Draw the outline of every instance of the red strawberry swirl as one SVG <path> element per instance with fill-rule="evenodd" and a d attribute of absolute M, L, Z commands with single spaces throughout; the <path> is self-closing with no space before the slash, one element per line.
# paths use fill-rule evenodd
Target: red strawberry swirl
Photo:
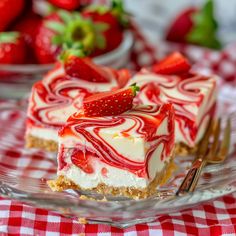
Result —
<path fill-rule="evenodd" d="M 110 80 L 109 82 L 99 83 L 91 82 L 68 76 L 65 74 L 63 66 L 61 64 L 57 64 L 54 70 L 50 71 L 43 79 L 43 80 L 36 83 L 33 87 L 31 95 L 30 100 L 28 111 L 28 124 L 32 124 L 39 127 L 52 127 L 57 128 L 62 126 L 66 121 L 69 116 L 80 109 L 81 109 L 83 100 L 84 98 L 93 94 L 94 93 L 104 91 L 108 91 L 117 86 L 117 82 L 115 73 L 110 68 L 104 68 Z"/>
<path fill-rule="evenodd" d="M 205 119 L 206 120 L 213 116 L 216 100 L 216 91 L 217 89 L 215 77 L 205 77 L 200 75 L 192 74 L 187 77 L 158 75 L 145 70 L 143 70 L 135 76 L 131 81 L 131 83 L 136 83 L 140 87 L 140 91 L 134 99 L 135 104 L 155 104 L 172 103 L 174 106 L 176 114 L 176 142 L 183 142 L 193 147 L 199 140 L 201 135 L 197 132 L 201 129 L 201 125 L 206 125 Z"/>

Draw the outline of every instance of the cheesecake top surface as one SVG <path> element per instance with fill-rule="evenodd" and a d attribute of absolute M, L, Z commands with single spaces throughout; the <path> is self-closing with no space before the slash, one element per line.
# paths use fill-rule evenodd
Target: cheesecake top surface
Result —
<path fill-rule="evenodd" d="M 69 116 L 80 109 L 82 105 L 84 98 L 91 95 L 96 92 L 108 91 L 118 86 L 117 77 L 117 72 L 107 67 L 103 67 L 103 72 L 107 74 L 108 82 L 99 83 L 82 80 L 78 78 L 67 76 L 61 63 L 58 63 L 53 70 L 52 70 L 40 81 L 34 84 L 29 101 L 28 113 L 27 114 L 28 119 L 28 123 L 39 126 L 48 127 L 46 126 L 57 128 L 62 126 L 66 121 Z"/>

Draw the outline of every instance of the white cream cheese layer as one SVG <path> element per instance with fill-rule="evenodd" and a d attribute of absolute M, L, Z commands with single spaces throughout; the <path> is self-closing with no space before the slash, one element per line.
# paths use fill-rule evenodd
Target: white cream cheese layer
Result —
<path fill-rule="evenodd" d="M 146 188 L 153 179 L 157 173 L 162 171 L 164 167 L 164 161 L 161 161 L 160 157 L 160 153 L 161 153 L 164 146 L 160 145 L 153 154 L 149 162 L 149 166 L 150 178 L 142 178 L 124 169 L 117 168 L 106 164 L 107 163 L 100 162 L 99 159 L 94 158 L 92 161 L 92 165 L 95 173 L 88 174 L 83 171 L 75 165 L 71 164 L 69 168 L 65 168 L 59 172 L 58 170 L 58 175 L 62 175 L 73 181 L 76 184 L 85 189 L 95 188 L 98 184 L 103 183 L 109 186 L 116 187 L 127 187 L 142 188 Z M 102 170 L 104 167 L 106 170 L 106 174 L 104 175 Z M 67 163 L 71 163 L 70 158 L 66 160 Z M 169 156 L 165 161 L 168 162 L 169 160 Z"/>

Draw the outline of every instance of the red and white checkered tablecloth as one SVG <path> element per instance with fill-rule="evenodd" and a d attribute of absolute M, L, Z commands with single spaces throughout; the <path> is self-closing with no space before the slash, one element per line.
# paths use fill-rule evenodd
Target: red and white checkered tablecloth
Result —
<path fill-rule="evenodd" d="M 236 235 L 236 193 L 216 199 L 211 202 L 205 203 L 190 209 L 170 214 L 157 217 L 155 221 L 151 223 L 135 225 L 126 229 L 121 229 L 113 227 L 107 225 L 79 224 L 76 219 L 71 219 L 44 209 L 35 208 L 13 200 L 0 198 L 0 235 L 94 235 L 107 236 L 114 235 L 119 236 L 124 235 L 129 236 L 168 235 Z M 24 142 L 22 134 L 22 129 L 24 129 L 24 123 L 19 117 L 19 112 L 14 112 L 10 113 L 0 113 L 1 118 L 1 131 L 8 127 L 9 122 L 14 121 L 15 126 L 10 126 L 18 130 L 11 139 L 13 143 L 9 144 L 5 141 L 9 137 L 0 137 L 0 143 L 4 143 L 6 150 L 1 149 L 0 156 L 0 165 L 17 165 L 21 171 L 27 172 L 38 177 L 50 178 L 51 173 L 55 173 L 55 162 L 49 159 L 43 161 L 43 165 L 38 163 L 42 163 L 43 153 L 40 151 L 34 151 L 30 154 L 24 155 L 24 160 L 18 157 L 22 157 L 22 151 L 20 148 Z M 167 47 L 163 43 L 163 48 L 169 48 L 165 52 L 176 47 L 189 56 L 194 62 L 201 58 L 201 64 L 196 64 L 196 68 L 215 71 L 225 78 L 225 80 L 233 81 L 236 74 L 236 58 L 232 52 L 236 46 L 232 45 L 221 52 L 214 52 L 191 46 L 181 46 L 172 45 Z M 147 44 L 142 34 L 136 29 L 133 30 L 136 37 L 136 43 L 131 56 L 132 60 L 130 67 L 137 69 L 145 62 L 153 63 L 157 54 L 154 48 Z M 141 58 L 144 52 L 149 58 L 144 60 Z M 158 53 L 165 50 L 158 49 Z M 35 173 L 35 167 L 37 167 L 37 173 Z M 11 136 L 11 132 L 7 135 Z"/>
<path fill-rule="evenodd" d="M 18 202 L 7 199 L 0 199 L 0 235 L 29 235 L 64 235 L 115 236 L 147 236 L 168 235 L 168 236 L 181 235 L 236 235 L 236 194 L 230 194 L 232 195 L 225 196 L 214 201 L 200 205 L 191 209 L 172 214 L 164 215 L 157 217 L 155 221 L 151 223 L 135 225 L 126 229 L 121 229 L 105 225 L 83 224 L 79 224 L 77 220 L 67 218 L 55 213 L 50 212 L 44 209 L 35 208 Z"/>

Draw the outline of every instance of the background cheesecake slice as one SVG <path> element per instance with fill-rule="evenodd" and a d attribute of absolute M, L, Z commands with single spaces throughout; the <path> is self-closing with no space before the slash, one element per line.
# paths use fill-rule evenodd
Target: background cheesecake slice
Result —
<path fill-rule="evenodd" d="M 65 67 L 62 63 L 58 63 L 55 68 L 51 71 L 40 81 L 34 84 L 29 101 L 29 105 L 27 114 L 26 139 L 26 146 L 30 148 L 33 147 L 39 148 L 51 151 L 57 151 L 58 135 L 58 131 L 65 123 L 69 116 L 81 109 L 84 99 L 94 93 L 105 91 L 109 91 L 120 86 L 120 82 L 127 79 L 129 75 L 126 69 L 119 71 L 104 67 L 98 66 L 94 64 L 90 60 L 85 58 L 86 59 L 80 59 L 80 63 L 76 65 L 77 73 L 70 70 L 68 75 L 65 69 Z"/>
<path fill-rule="evenodd" d="M 58 179 L 48 182 L 53 190 L 59 191 L 70 188 L 78 189 L 95 190 L 100 193 L 127 196 L 134 198 L 144 198 L 149 196 L 155 192 L 157 186 L 166 181 L 172 166 L 171 163 L 173 157 L 174 141 L 174 110 L 171 104 L 167 104 L 160 106 L 136 106 L 126 112 L 116 116 L 92 117 L 87 117 L 80 113 L 76 113 L 70 117 L 65 126 L 60 130 L 59 135 L 58 172 Z"/>
<path fill-rule="evenodd" d="M 177 53 L 174 53 L 158 64 L 154 65 L 153 70 L 143 69 L 131 79 L 128 85 L 134 83 L 141 88 L 134 100 L 134 104 L 139 104 L 160 105 L 164 103 L 172 103 L 175 109 L 175 131 L 176 153 L 179 154 L 187 154 L 196 151 L 198 143 L 202 138 L 210 120 L 214 115 L 216 105 L 217 85 L 217 81 L 219 78 L 215 76 L 206 77 L 199 74 L 189 72 L 190 67 L 187 63 L 184 57 Z"/>
<path fill-rule="evenodd" d="M 205 77 L 200 75 L 192 74 L 187 77 L 158 75 L 154 73 L 143 70 L 132 79 L 132 83 L 135 82 L 140 87 L 140 91 L 134 99 L 134 104 L 162 104 L 168 102 L 172 103 L 175 109 L 175 132 L 176 152 L 179 154 L 186 154 L 196 149 L 197 145 L 202 138 L 210 120 L 213 117 L 216 105 L 217 83 L 217 77 Z"/>

